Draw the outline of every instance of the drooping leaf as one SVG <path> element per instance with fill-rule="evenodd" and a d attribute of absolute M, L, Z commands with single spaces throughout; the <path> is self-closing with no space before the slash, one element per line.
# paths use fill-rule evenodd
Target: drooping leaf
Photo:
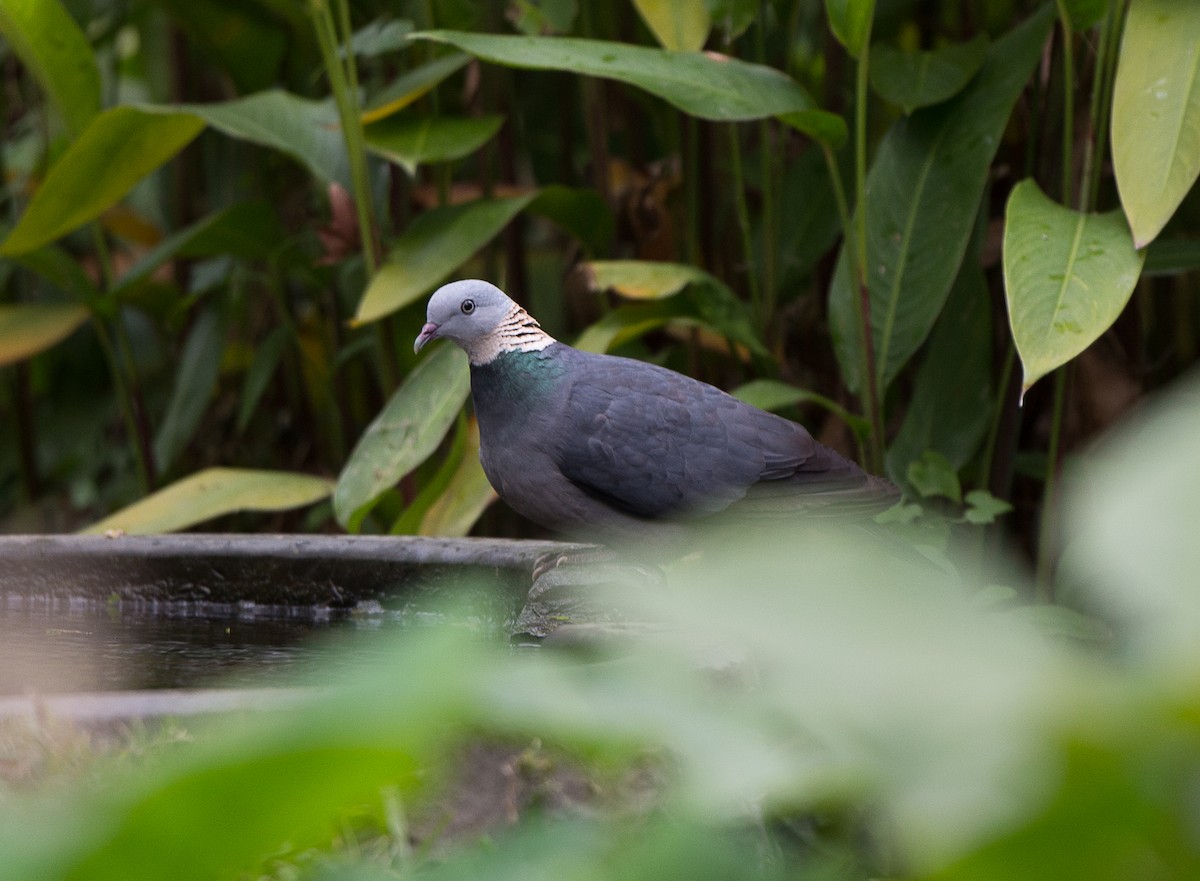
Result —
<path fill-rule="evenodd" d="M 612 210 L 602 197 L 593 190 L 576 188 L 553 184 L 539 189 L 537 195 L 528 207 L 529 212 L 547 218 L 572 235 L 581 243 L 587 255 L 608 252 L 615 235 L 616 221 Z"/>
<path fill-rule="evenodd" d="M 982 69 L 963 92 L 949 102 L 920 110 L 894 124 L 882 143 L 867 180 L 867 223 L 869 316 L 879 389 L 882 393 L 925 340 L 946 300 L 967 247 L 992 161 L 1014 104 L 1035 65 L 1051 23 L 1053 8 L 1047 6 L 1010 34 L 993 44 Z M 830 291 L 830 323 L 837 356 L 848 386 L 858 394 L 864 389 L 858 283 L 850 264 L 854 254 L 843 245 Z"/>
<path fill-rule="evenodd" d="M 776 411 L 804 403 L 813 403 L 835 414 L 849 425 L 858 435 L 863 436 L 869 431 L 869 421 L 848 411 L 836 402 L 826 396 L 800 388 L 778 380 L 764 379 L 757 379 L 731 390 L 733 396 L 760 409 L 771 411 Z"/>
<path fill-rule="evenodd" d="M 101 85 L 99 71 L 87 39 L 74 20 L 58 0 L 4 0 L 0 5 L 0 32 L 52 101 L 72 135 L 79 135 L 101 108 Z"/>
<path fill-rule="evenodd" d="M 875 7 L 875 0 L 824 0 L 831 31 L 853 58 L 858 58 L 866 47 L 869 40 Z"/>
<path fill-rule="evenodd" d="M 201 104 L 163 105 L 139 105 L 142 110 L 155 113 L 182 112 L 192 114 L 229 136 L 280 151 L 300 161 L 324 183 L 336 182 L 350 189 L 348 164 L 337 110 L 332 100 L 314 101 L 279 90 L 268 90 L 230 101 Z"/>
<path fill-rule="evenodd" d="M 1142 248 L 1155 239 L 1200 175 L 1200 5 L 1186 0 L 1132 0 L 1126 19 L 1114 90 L 1112 110 L 1112 140 L 1114 169 L 1121 202 L 1129 221 L 1137 248 Z"/>
<path fill-rule="evenodd" d="M 1060 206 L 1045 196 L 1031 179 L 1020 182 L 1013 190 L 1007 206 L 1004 240 L 1004 277 L 1012 335 L 1023 366 L 1023 389 L 1082 352 L 1113 324 L 1127 303 L 1140 273 L 1145 253 L 1136 251 L 1121 211 L 1098 215 L 1085 214 Z"/>
<path fill-rule="evenodd" d="M 155 438 L 154 449 L 156 464 L 160 472 L 166 472 L 191 439 L 205 412 L 217 382 L 225 336 L 224 324 L 215 310 L 209 309 L 201 313 L 188 334 L 175 375 L 175 382 L 168 408 Z"/>
<path fill-rule="evenodd" d="M 993 334 L 991 300 L 981 266 L 969 260 L 965 262 L 944 309 L 931 334 L 926 354 L 915 374 L 912 397 L 899 432 L 887 450 L 886 460 L 888 473 L 897 483 L 903 484 L 910 463 L 919 459 L 925 450 L 935 450 L 944 456 L 955 470 L 962 468 L 974 454 L 986 430 L 991 410 L 992 386 L 992 344 Z"/>
<path fill-rule="evenodd" d="M 499 233 L 537 194 L 533 192 L 518 196 L 479 200 L 461 205 L 438 208 L 421 215 L 394 244 L 384 265 L 372 280 L 359 304 L 353 323 L 359 325 L 376 320 L 420 298 L 445 279 Z"/>
<path fill-rule="evenodd" d="M 193 139 L 203 127 L 203 121 L 184 113 L 150 114 L 129 106 L 119 106 L 96 116 L 78 138 L 58 159 L 35 194 L 16 226 L 0 246 L 0 255 L 11 256 L 27 252 L 55 240 L 97 216 L 125 196 L 138 181 L 170 159 Z"/>
<path fill-rule="evenodd" d="M 104 533 L 110 530 L 120 530 L 130 534 L 164 533 L 183 529 L 223 515 L 241 511 L 280 511 L 308 505 L 327 497 L 333 488 L 331 481 L 314 476 L 284 472 L 226 468 L 209 468 L 178 481 L 86 528 L 83 533 Z"/>
<path fill-rule="evenodd" d="M 402 166 L 410 176 L 415 176 L 418 165 L 455 160 L 471 154 L 494 136 L 504 122 L 503 117 L 495 115 L 461 118 L 422 116 L 391 116 L 366 126 L 364 133 L 368 148 L 373 152 Z"/>
<path fill-rule="evenodd" d="M 589 287 L 593 291 L 611 290 L 628 299 L 639 300 L 655 300 L 673 296 L 689 284 L 713 281 L 712 276 L 695 266 L 665 262 L 629 260 L 590 261 L 582 265 Z"/>
<path fill-rule="evenodd" d="M 377 122 L 405 108 L 426 94 L 451 75 L 465 66 L 471 59 L 470 55 L 452 52 L 409 71 L 399 77 L 371 99 L 362 113 L 362 123 L 367 124 Z"/>
<path fill-rule="evenodd" d="M 88 318 L 88 309 L 78 305 L 25 303 L 21 304 L 0 304 L 0 367 L 26 359 L 56 345 L 80 327 Z"/>
<path fill-rule="evenodd" d="M 338 479 L 333 501 L 336 518 L 347 530 L 356 531 L 378 497 L 429 456 L 446 434 L 469 394 L 469 376 L 464 355 L 457 347 L 447 344 L 438 347 L 412 372 L 360 438 Z"/>
<path fill-rule="evenodd" d="M 970 41 L 921 52 L 904 52 L 886 45 L 875 47 L 871 56 L 870 79 L 873 89 L 884 99 L 903 108 L 907 114 L 920 107 L 941 103 L 961 91 L 982 65 L 987 54 L 988 40 L 985 34 L 980 34 Z"/>
<path fill-rule="evenodd" d="M 467 535 L 484 510 L 499 497 L 488 481 L 479 459 L 479 433 L 477 423 L 472 419 L 467 432 L 467 441 L 461 458 L 446 487 L 426 512 L 421 522 L 420 534 L 425 535 L 461 537 Z"/>
<path fill-rule="evenodd" d="M 711 25 L 709 11 L 704 0 L 634 0 L 634 4 L 646 24 L 664 49 L 678 51 L 698 51 L 704 47 Z"/>
<path fill-rule="evenodd" d="M 678 316 L 678 309 L 673 302 L 656 301 L 651 303 L 619 306 L 588 326 L 574 343 L 574 347 L 586 351 L 602 353 L 654 330 L 659 329 Z"/>
<path fill-rule="evenodd" d="M 848 130 L 844 119 L 837 114 L 816 108 L 807 110 L 778 114 L 777 119 L 797 131 L 827 145 L 834 150 L 840 149 L 845 143 L 848 137 Z"/>
<path fill-rule="evenodd" d="M 429 31 L 414 33 L 413 38 L 448 43 L 487 61 L 519 68 L 562 71 L 611 79 L 644 89 L 688 113 L 705 119 L 726 121 L 755 119 L 814 108 L 813 101 L 795 81 L 775 69 L 723 56 L 665 50 L 606 41 L 563 37 L 540 37 L 480 34 L 449 31 Z"/>

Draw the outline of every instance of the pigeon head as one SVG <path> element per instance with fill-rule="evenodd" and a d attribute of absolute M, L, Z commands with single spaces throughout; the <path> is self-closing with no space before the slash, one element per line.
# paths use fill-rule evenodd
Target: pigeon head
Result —
<path fill-rule="evenodd" d="M 447 284 L 437 290 L 430 298 L 427 309 L 427 321 L 414 342 L 414 351 L 418 352 L 429 342 L 436 339 L 449 339 L 466 351 L 472 364 L 487 363 L 504 351 L 535 351 L 545 347 L 554 341 L 527 312 L 494 285 L 478 279 L 468 279 Z"/>

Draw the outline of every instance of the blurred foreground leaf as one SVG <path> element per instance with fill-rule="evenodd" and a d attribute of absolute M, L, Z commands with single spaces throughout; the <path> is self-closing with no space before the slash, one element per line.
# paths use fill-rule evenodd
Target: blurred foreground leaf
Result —
<path fill-rule="evenodd" d="M 332 482 L 322 478 L 293 473 L 227 468 L 209 468 L 174 483 L 86 528 L 83 533 L 104 533 L 110 530 L 120 530 L 130 534 L 145 534 L 177 531 L 223 515 L 240 511 L 279 511 L 308 505 L 327 497 L 333 489 Z"/>

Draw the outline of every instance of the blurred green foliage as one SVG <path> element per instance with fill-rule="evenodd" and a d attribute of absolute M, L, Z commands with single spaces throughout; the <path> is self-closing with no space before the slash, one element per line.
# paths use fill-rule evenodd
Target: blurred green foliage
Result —
<path fill-rule="evenodd" d="M 0 19 L 4 68 L 0 280 L 0 528 L 8 531 L 185 528 L 215 517 L 219 528 L 517 534 L 529 528 L 500 507 L 478 471 L 474 423 L 456 416 L 464 393 L 438 369 L 416 371 L 411 346 L 428 292 L 449 277 L 475 275 L 499 282 L 561 339 L 660 362 L 766 402 L 902 485 L 913 499 L 907 518 L 949 499 L 954 518 L 1011 504 L 1010 529 L 1042 562 L 1043 587 L 1053 574 L 1055 478 L 1065 457 L 1194 362 L 1197 352 L 1195 177 L 1200 167 L 1200 110 L 1188 51 L 1200 29 L 1200 7 L 1166 0 L 836 0 L 639 0 L 635 3 L 284 0 L 2 0 Z M 257 501 L 253 479 L 266 470 L 282 496 Z M 171 516 L 139 520 L 125 511 L 145 499 Z M 279 512 L 279 499 L 327 499 L 304 512 Z M 223 478 L 156 495 L 215 467 Z"/>

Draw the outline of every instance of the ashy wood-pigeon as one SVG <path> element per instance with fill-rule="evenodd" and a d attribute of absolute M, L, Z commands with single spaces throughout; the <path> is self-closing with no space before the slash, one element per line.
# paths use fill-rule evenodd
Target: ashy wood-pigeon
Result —
<path fill-rule="evenodd" d="M 818 442 L 800 425 L 747 404 L 710 385 L 643 361 L 577 350 L 550 337 L 527 312 L 495 286 L 482 280 L 463 280 L 444 285 L 429 300 L 426 323 L 414 343 L 415 352 L 434 339 L 449 339 L 466 351 L 470 362 L 472 398 L 480 432 L 480 458 L 488 480 L 511 508 L 543 527 L 591 541 L 645 544 L 682 539 L 692 522 L 715 514 L 780 516 L 844 512 L 867 518 L 898 500 L 898 490 Z"/>

